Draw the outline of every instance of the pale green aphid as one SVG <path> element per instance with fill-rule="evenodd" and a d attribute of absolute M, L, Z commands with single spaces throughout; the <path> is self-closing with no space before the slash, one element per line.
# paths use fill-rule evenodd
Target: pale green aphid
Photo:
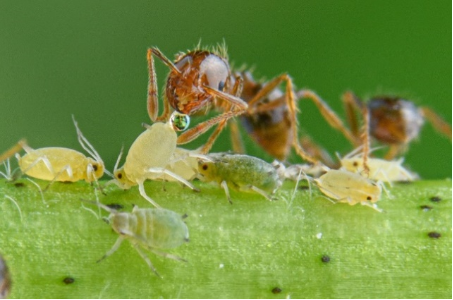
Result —
<path fill-rule="evenodd" d="M 76 128 L 79 143 L 85 151 L 92 156 L 87 158 L 84 154 L 72 149 L 59 147 L 49 147 L 37 149 L 33 149 L 26 145 L 21 146 L 28 153 L 21 157 L 17 155 L 19 166 L 23 174 L 36 178 L 53 182 L 56 181 L 66 181 L 73 182 L 83 180 L 87 182 L 92 182 L 103 176 L 104 172 L 104 164 L 101 158 L 94 148 L 83 135 L 77 125 L 73 116 L 73 121 Z"/>
<path fill-rule="evenodd" d="M 315 183 L 322 193 L 334 200 L 341 203 L 346 203 L 350 205 L 359 204 L 368 206 L 378 211 L 381 211 L 375 203 L 380 199 L 382 191 L 381 185 L 372 180 L 364 177 L 359 174 L 350 172 L 345 170 L 328 170 L 325 174 L 314 180 Z"/>
<path fill-rule="evenodd" d="M 274 166 L 258 158 L 246 155 L 223 153 L 211 153 L 206 156 L 212 161 L 207 161 L 199 160 L 198 167 L 199 176 L 200 180 L 210 182 L 216 182 L 224 189 L 228 200 L 231 203 L 229 192 L 229 188 L 241 191 L 259 193 L 267 199 L 272 201 L 271 196 L 281 185 L 281 180 Z"/>
<path fill-rule="evenodd" d="M 167 169 L 167 165 L 174 160 L 174 155 L 176 150 L 177 136 L 175 130 L 181 130 L 180 123 L 188 127 L 188 121 L 181 122 L 181 116 L 188 120 L 189 116 L 174 112 L 168 123 L 157 122 L 150 126 L 141 134 L 136 139 L 130 148 L 123 167 L 117 168 L 121 155 L 118 159 L 114 171 L 114 182 L 120 187 L 124 189 L 128 189 L 135 185 L 139 185 L 139 191 L 142 196 L 156 207 L 161 207 L 146 194 L 144 187 L 144 181 L 149 180 L 153 180 L 161 178 L 164 174 L 186 185 L 195 191 L 197 189 L 185 179 Z"/>
<path fill-rule="evenodd" d="M 160 251 L 163 249 L 170 249 L 175 248 L 189 241 L 189 232 L 187 226 L 184 222 L 182 216 L 173 211 L 161 208 L 154 209 L 150 208 L 145 209 L 134 206 L 131 213 L 117 211 L 97 202 L 85 201 L 97 205 L 110 213 L 108 221 L 112 228 L 119 236 L 115 243 L 112 247 L 98 262 L 113 254 L 119 247 L 124 240 L 128 240 L 154 273 L 160 277 L 147 255 L 143 252 L 141 248 L 148 250 L 158 255 L 180 261 L 186 261 L 175 255 Z"/>

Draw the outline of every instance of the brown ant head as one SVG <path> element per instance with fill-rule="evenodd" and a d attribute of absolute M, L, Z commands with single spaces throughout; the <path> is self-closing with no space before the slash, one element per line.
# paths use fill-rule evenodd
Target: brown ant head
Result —
<path fill-rule="evenodd" d="M 204 87 L 208 87 L 222 91 L 227 90 L 230 78 L 230 68 L 226 59 L 218 54 L 210 51 L 202 50 L 195 50 L 187 53 L 178 57 L 174 64 L 180 72 L 171 71 L 167 79 L 166 94 L 168 100 L 171 106 L 180 112 L 189 115 L 212 102 L 213 96 L 207 93 Z"/>
<path fill-rule="evenodd" d="M 418 136 L 420 129 L 423 124 L 423 117 L 418 108 L 410 101 L 395 97 L 374 97 L 368 103 L 368 107 L 370 115 L 370 134 L 379 141 L 389 144 L 406 144 Z"/>

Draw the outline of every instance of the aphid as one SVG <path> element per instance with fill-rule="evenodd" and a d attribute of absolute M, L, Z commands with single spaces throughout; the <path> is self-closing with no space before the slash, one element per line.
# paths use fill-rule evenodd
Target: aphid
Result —
<path fill-rule="evenodd" d="M 5 261 L 1 255 L 0 256 L 0 299 L 6 299 L 8 296 L 10 292 L 12 283 L 11 280 L 10 273 L 7 266 Z"/>
<path fill-rule="evenodd" d="M 350 205 L 354 205 L 359 203 L 373 208 L 378 211 L 381 211 L 375 203 L 380 199 L 382 191 L 381 185 L 356 173 L 354 173 L 344 170 L 329 170 L 322 176 L 313 180 L 322 193 L 334 200 L 341 203 L 347 203 Z"/>
<path fill-rule="evenodd" d="M 128 240 L 154 273 L 160 277 L 150 260 L 142 250 L 141 247 L 163 257 L 170 258 L 181 261 L 186 261 L 175 255 L 160 251 L 161 250 L 175 248 L 189 241 L 189 234 L 188 229 L 181 216 L 173 211 L 161 208 L 155 209 L 150 208 L 146 209 L 141 209 L 135 206 L 131 213 L 123 212 L 118 212 L 100 203 L 83 200 L 84 201 L 97 205 L 110 213 L 108 220 L 114 231 L 120 235 L 113 246 L 98 262 L 113 254 L 119 247 L 124 240 Z"/>
<path fill-rule="evenodd" d="M 419 178 L 418 175 L 404 168 L 402 164 L 405 159 L 401 158 L 396 160 L 387 160 L 376 158 L 368 158 L 367 163 L 369 170 L 369 174 L 368 178 L 374 180 L 383 182 L 408 181 L 413 181 Z M 364 171 L 363 160 L 363 154 L 357 154 L 351 153 L 342 158 L 340 161 L 342 168 L 348 171 L 355 173 L 361 173 Z"/>
<path fill-rule="evenodd" d="M 25 139 L 21 139 L 13 146 L 11 148 L 0 154 L 0 163 L 2 163 L 6 160 L 14 155 L 21 150 L 24 145 L 26 145 L 26 141 Z"/>
<path fill-rule="evenodd" d="M 25 145 L 22 146 L 27 153 L 21 157 L 17 155 L 20 168 L 23 174 L 36 178 L 53 182 L 56 181 L 66 181 L 73 182 L 83 180 L 87 182 L 92 182 L 103 176 L 105 170 L 103 161 L 94 148 L 83 135 L 78 126 L 73 116 L 74 124 L 76 128 L 79 143 L 82 147 L 91 157 L 87 157 L 83 154 L 73 149 L 57 147 L 50 147 L 37 149 L 33 149 Z"/>
<path fill-rule="evenodd" d="M 199 178 L 203 181 L 218 183 L 225 191 L 228 201 L 232 204 L 229 192 L 229 188 L 242 191 L 259 193 L 267 199 L 272 201 L 271 196 L 281 185 L 281 180 L 275 168 L 270 164 L 258 158 L 246 155 L 223 153 L 211 153 L 206 156 L 212 161 L 199 161 L 198 166 Z"/>
<path fill-rule="evenodd" d="M 373 138 L 382 143 L 391 146 L 384 158 L 391 159 L 403 152 L 407 148 L 408 144 L 418 136 L 425 119 L 429 121 L 437 131 L 452 139 L 452 130 L 451 125 L 446 122 L 432 110 L 426 107 L 416 107 L 414 103 L 408 100 L 392 96 L 385 96 L 373 97 L 365 103 L 358 97 L 351 92 L 346 92 L 343 96 L 343 100 L 351 129 L 352 135 L 358 136 L 358 129 L 356 116 L 354 112 L 355 109 L 362 110 L 364 106 L 368 108 L 370 115 L 370 134 Z M 356 139 L 356 146 L 360 141 Z"/>
<path fill-rule="evenodd" d="M 208 50 L 195 50 L 178 54 L 173 63 L 161 52 L 155 47 L 148 49 L 147 56 L 149 74 L 148 97 L 148 113 L 152 121 L 168 121 L 172 109 L 182 114 L 191 115 L 199 113 L 205 114 L 212 106 L 222 111 L 224 107 L 229 108 L 220 115 L 199 124 L 178 137 L 178 145 L 190 142 L 213 126 L 219 124 L 203 148 L 201 153 L 207 153 L 218 135 L 225 125 L 227 120 L 244 112 L 247 107 L 246 103 L 237 96 L 240 92 L 240 81 L 232 85 L 230 67 L 227 59 L 225 47 L 221 45 L 218 49 Z M 163 113 L 158 117 L 159 103 L 153 55 L 159 58 L 170 70 L 165 86 L 164 109 Z"/>
<path fill-rule="evenodd" d="M 180 128 L 188 126 L 188 116 L 174 112 L 168 123 L 157 122 L 150 126 L 141 134 L 136 139 L 131 146 L 128 153 L 123 167 L 117 168 L 121 155 L 121 153 L 115 165 L 114 172 L 114 183 L 124 189 L 128 189 L 138 184 L 140 193 L 143 197 L 155 206 L 161 207 L 146 194 L 144 187 L 144 181 L 161 178 L 164 174 L 175 179 L 196 191 L 196 188 L 186 180 L 180 176 L 165 168 L 171 161 L 176 150 L 176 144 L 177 136 L 174 128 Z"/>
<path fill-rule="evenodd" d="M 243 79 L 243 86 L 242 93 L 240 97 L 246 101 L 248 105 L 246 112 L 240 115 L 239 118 L 243 126 L 252 139 L 268 153 L 277 159 L 281 161 L 287 158 L 292 147 L 301 158 L 311 163 L 315 163 L 319 160 L 309 154 L 299 142 L 298 132 L 297 109 L 296 102 L 300 99 L 305 98 L 313 101 L 324 118 L 331 126 L 342 131 L 344 135 L 354 140 L 354 138 L 338 117 L 320 97 L 312 91 L 303 89 L 294 93 L 293 88 L 292 79 L 286 73 L 276 77 L 265 83 L 260 83 L 254 80 L 250 72 L 238 72 L 235 77 Z M 232 121 L 230 123 L 234 151 L 240 153 L 244 152 L 242 148 L 239 133 L 236 123 Z M 285 93 L 278 87 L 285 81 L 286 85 Z"/>

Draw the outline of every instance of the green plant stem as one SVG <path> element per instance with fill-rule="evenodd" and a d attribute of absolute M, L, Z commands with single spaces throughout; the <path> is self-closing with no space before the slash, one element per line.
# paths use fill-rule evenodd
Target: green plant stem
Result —
<path fill-rule="evenodd" d="M 83 182 L 70 184 L 56 183 L 44 194 L 45 205 L 36 186 L 21 178 L 22 187 L 0 180 L 0 251 L 10 268 L 13 284 L 10 298 L 278 298 L 451 298 L 452 251 L 451 181 L 421 181 L 408 184 L 395 184 L 377 205 L 385 211 L 380 213 L 368 207 L 357 205 L 335 204 L 325 199 L 318 190 L 294 189 L 295 184 L 287 183 L 277 192 L 278 201 L 270 202 L 258 195 L 232 192 L 232 206 L 227 202 L 224 192 L 217 186 L 195 182 L 202 192 L 197 193 L 173 183 L 150 182 L 145 185 L 149 195 L 162 206 L 188 216 L 186 221 L 190 232 L 190 242 L 167 252 L 186 258 L 187 263 L 165 258 L 149 253 L 149 257 L 163 278 L 158 278 L 148 267 L 135 250 L 126 242 L 111 256 L 100 262 L 96 263 L 113 245 L 117 237 L 108 224 L 97 218 L 98 209 L 85 203 L 83 208 L 80 198 L 95 200 L 93 187 Z M 126 191 L 110 186 L 99 198 L 102 203 L 124 205 L 123 211 L 132 211 L 132 203 L 142 208 L 152 206 L 140 197 L 136 188 Z M 21 209 L 22 221 L 16 206 L 3 195 L 14 197 Z M 67 284 L 62 281 L 67 277 L 73 278 L 75 282 Z M 439 238 L 428 236 L 430 232 L 441 233 Z M 430 201 L 433 196 L 440 197 L 440 202 Z M 329 262 L 322 262 L 323 255 L 331 258 Z M 280 293 L 271 292 L 276 287 L 281 289 Z M 43 188 L 47 182 L 37 181 Z"/>

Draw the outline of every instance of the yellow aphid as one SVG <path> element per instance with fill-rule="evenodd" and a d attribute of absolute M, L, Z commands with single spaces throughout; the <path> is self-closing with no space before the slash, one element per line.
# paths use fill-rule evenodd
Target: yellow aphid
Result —
<path fill-rule="evenodd" d="M 108 221 L 115 232 L 120 235 L 113 246 L 99 261 L 104 259 L 114 253 L 119 247 L 124 240 L 128 240 L 156 275 L 160 276 L 152 264 L 150 260 L 142 250 L 141 247 L 154 253 L 161 256 L 181 261 L 186 261 L 175 255 L 159 251 L 162 249 L 168 249 L 175 248 L 189 241 L 189 234 L 187 226 L 184 222 L 182 216 L 173 211 L 161 208 L 155 209 L 150 208 L 146 209 L 140 209 L 136 205 L 131 213 L 117 211 L 99 203 L 86 201 L 87 202 L 97 205 L 110 213 Z"/>
<path fill-rule="evenodd" d="M 207 161 L 199 160 L 198 167 L 199 176 L 200 180 L 210 182 L 216 182 L 224 189 L 228 200 L 231 203 L 229 192 L 229 188 L 241 191 L 250 192 L 255 192 L 260 194 L 269 200 L 272 200 L 270 195 L 274 193 L 281 185 L 281 180 L 274 166 L 258 158 L 246 155 L 223 153 L 211 153 L 206 156 L 212 161 Z"/>
<path fill-rule="evenodd" d="M 140 193 L 144 198 L 157 207 L 161 207 L 151 199 L 146 193 L 144 189 L 144 181 L 160 179 L 164 174 L 181 182 L 194 190 L 197 190 L 186 179 L 166 169 L 167 165 L 172 162 L 176 149 L 177 135 L 175 131 L 175 120 L 182 116 L 188 118 L 188 116 L 179 114 L 175 111 L 170 119 L 167 123 L 157 122 L 150 126 L 141 134 L 136 139 L 130 148 L 123 167 L 117 168 L 120 158 L 118 158 L 114 171 L 114 182 L 120 187 L 124 189 L 128 189 L 138 184 Z"/>
<path fill-rule="evenodd" d="M 403 158 L 396 160 L 387 161 L 387 160 L 376 158 L 368 158 L 367 163 L 369 170 L 369 179 L 385 182 L 406 181 L 412 181 L 418 179 L 418 175 L 409 171 L 402 166 Z M 364 169 L 363 166 L 363 160 L 361 156 L 355 156 L 350 158 L 344 157 L 341 161 L 342 168 L 351 172 L 358 173 L 362 173 Z"/>
<path fill-rule="evenodd" d="M 83 154 L 73 149 L 58 147 L 50 147 L 37 149 L 33 149 L 25 145 L 23 147 L 27 153 L 23 157 L 18 156 L 19 166 L 23 174 L 39 179 L 51 181 L 66 181 L 73 182 L 83 180 L 88 182 L 92 182 L 103 176 L 104 172 L 104 164 L 101 158 L 94 148 L 83 135 L 77 125 L 77 123 L 73 117 L 74 124 L 77 131 L 78 140 L 82 147 L 91 157 L 87 157 Z"/>
<path fill-rule="evenodd" d="M 375 182 L 356 173 L 354 173 L 344 170 L 329 170 L 322 176 L 313 180 L 322 193 L 334 200 L 341 203 L 347 203 L 351 205 L 359 204 L 369 206 L 379 211 L 380 210 L 375 203 L 380 199 L 382 191 L 381 186 Z"/>
<path fill-rule="evenodd" d="M 188 150 L 183 148 L 177 147 L 170 161 L 165 168 L 165 169 L 178 175 L 186 180 L 190 181 L 197 177 L 198 173 L 198 161 L 201 160 L 206 161 L 210 161 L 209 157 L 201 154 L 196 151 L 192 150 Z M 174 177 L 163 174 L 159 179 L 170 181 L 176 181 Z"/>

